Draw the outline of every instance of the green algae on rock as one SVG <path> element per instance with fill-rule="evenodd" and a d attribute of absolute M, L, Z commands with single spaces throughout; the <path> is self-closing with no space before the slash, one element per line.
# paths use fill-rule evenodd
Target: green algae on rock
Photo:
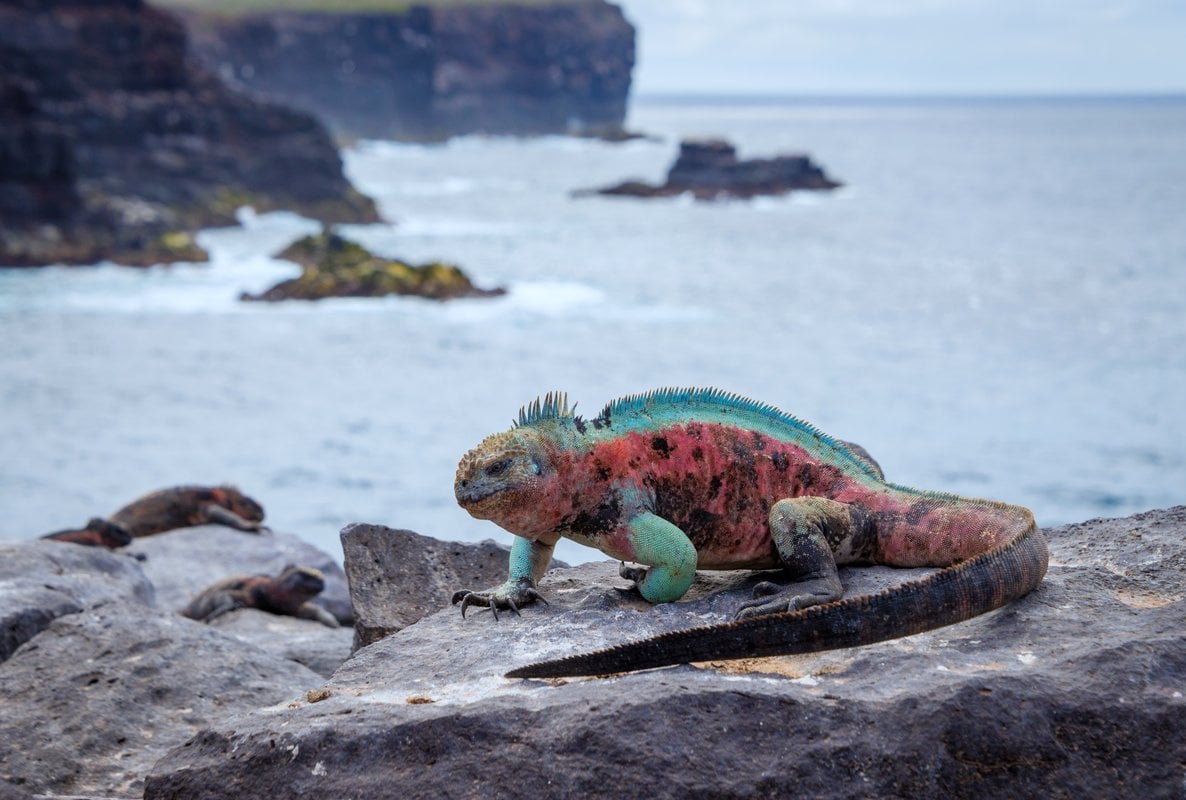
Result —
<path fill-rule="evenodd" d="M 418 266 L 375 256 L 360 245 L 330 231 L 319 235 L 304 237 L 277 254 L 278 258 L 294 261 L 303 267 L 301 276 L 284 281 L 259 294 L 242 293 L 239 299 L 249 301 L 315 300 L 328 297 L 379 297 L 393 294 L 416 296 L 440 301 L 466 297 L 491 297 L 506 294 L 503 288 L 484 289 L 476 287 L 461 269 L 453 265 L 435 262 Z"/>

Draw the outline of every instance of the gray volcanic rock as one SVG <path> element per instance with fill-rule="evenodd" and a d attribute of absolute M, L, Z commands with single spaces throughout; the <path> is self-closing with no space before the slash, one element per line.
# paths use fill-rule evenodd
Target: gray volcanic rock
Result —
<path fill-rule="evenodd" d="M 355 620 L 355 648 L 366 646 L 449 605 L 452 594 L 459 589 L 485 589 L 501 584 L 507 577 L 509 548 L 490 540 L 475 544 L 443 541 L 409 531 L 368 524 L 352 524 L 342 530 L 341 537 Z M 555 561 L 553 567 L 564 567 L 563 562 Z"/>
<path fill-rule="evenodd" d="M 147 771 L 164 752 L 183 743 L 196 732 L 232 714 L 290 700 L 321 684 L 322 678 L 305 667 L 246 644 L 225 633 L 181 617 L 128 603 L 113 602 L 58 619 L 0 666 L 0 777 L 38 793 L 139 797 Z"/>
<path fill-rule="evenodd" d="M 1039 590 L 1005 608 L 961 624 L 872 646 L 812 655 L 707 663 L 602 678 L 542 681 L 505 680 L 505 670 L 533 661 L 726 618 L 760 575 L 700 574 L 689 599 L 657 608 L 612 588 L 625 586 L 612 563 L 555 571 L 541 585 L 552 605 L 526 608 L 521 617 L 439 612 L 354 654 L 313 702 L 258 711 L 212 727 L 159 761 L 146 785 L 146 798 L 276 796 L 455 797 L 645 796 L 654 797 L 794 797 L 945 796 L 1088 797 L 1179 796 L 1186 747 L 1186 506 L 1115 520 L 1100 520 L 1050 529 L 1051 569 Z M 858 568 L 841 571 L 850 595 L 926 572 Z"/>
<path fill-rule="evenodd" d="M 118 600 L 152 605 L 154 601 L 153 587 L 141 570 L 140 565 L 130 557 L 101 548 L 51 541 L 37 540 L 0 545 L 0 662 L 10 657 L 17 648 L 49 626 L 57 617 L 75 613 L 98 603 Z"/>
<path fill-rule="evenodd" d="M 220 525 L 202 525 L 136 539 L 128 548 L 131 552 L 145 555 L 142 568 L 156 588 L 157 604 L 162 609 L 178 612 L 203 590 L 214 583 L 229 577 L 247 574 L 276 574 L 289 564 L 317 568 L 325 576 L 325 589 L 312 601 L 325 608 L 345 625 L 353 621 L 345 573 L 333 557 L 291 534 L 277 533 L 262 535 L 241 532 Z"/>
<path fill-rule="evenodd" d="M 669 170 L 665 183 L 660 186 L 634 180 L 597 190 L 576 192 L 578 196 L 593 194 L 641 197 L 668 197 L 686 194 L 705 200 L 734 197 L 739 198 L 784 194 L 793 190 L 824 190 L 838 188 L 841 184 L 831 179 L 807 155 L 785 155 L 767 159 L 738 160 L 733 144 L 720 140 L 687 139 L 682 141 L 678 157 Z"/>
<path fill-rule="evenodd" d="M 199 57 L 229 82 L 320 116 L 335 132 L 347 136 L 427 140 L 474 133 L 523 135 L 590 132 L 612 136 L 622 130 L 635 55 L 634 30 L 617 6 L 598 0 L 583 1 L 426 4 L 401 10 L 360 12 L 269 12 L 234 14 L 201 14 L 202 0 L 170 0 L 170 6 L 193 9 L 185 12 Z"/>
<path fill-rule="evenodd" d="M 366 222 L 378 219 L 373 203 L 353 189 L 343 175 L 340 157 L 327 132 L 311 116 L 231 91 L 188 56 L 186 30 L 173 16 L 139 0 L 0 0 L 0 220 L 0 266 L 92 263 L 105 258 L 136 265 L 206 258 L 190 236 L 199 227 L 235 224 L 234 210 L 247 204 L 262 212 L 283 207 L 326 222 Z"/>
<path fill-rule="evenodd" d="M 316 621 L 272 614 L 255 609 L 238 609 L 211 620 L 208 625 L 272 654 L 304 665 L 326 679 L 351 655 L 354 634 L 350 627 L 330 628 Z"/>

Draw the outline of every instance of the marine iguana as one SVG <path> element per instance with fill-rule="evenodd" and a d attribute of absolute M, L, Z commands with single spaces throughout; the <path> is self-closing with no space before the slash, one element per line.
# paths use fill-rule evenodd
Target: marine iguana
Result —
<path fill-rule="evenodd" d="M 259 575 L 230 577 L 207 587 L 182 610 L 181 614 L 191 619 L 208 622 L 226 613 L 241 608 L 253 608 L 277 615 L 284 615 L 313 620 L 330 627 L 340 627 L 337 619 L 327 611 L 309 601 L 324 589 L 324 575 L 317 569 L 289 565 L 276 576 Z"/>
<path fill-rule="evenodd" d="M 101 518 L 96 517 L 90 519 L 82 529 L 69 529 L 58 531 L 44 535 L 39 538 L 73 543 L 89 546 L 98 546 L 115 549 L 131 544 L 132 537 L 126 529 L 119 525 Z"/>
<path fill-rule="evenodd" d="M 870 644 L 959 622 L 1009 603 L 1037 587 L 1047 571 L 1048 547 L 1028 508 L 886 483 L 872 463 L 815 427 L 772 406 L 714 389 L 661 389 L 612 401 L 592 420 L 576 416 L 564 394 L 552 393 L 524 408 L 510 430 L 491 435 L 461 459 L 455 481 L 456 500 L 475 518 L 492 520 L 514 534 L 508 581 L 487 591 L 456 591 L 454 604 L 513 609 L 542 598 L 536 587 L 561 536 L 645 567 L 621 567 L 620 572 L 651 603 L 677 601 L 689 587 L 696 569 L 785 569 L 794 582 L 786 587 L 760 582 L 733 622 L 671 633 L 604 650 L 514 669 L 507 677 L 543 677 L 613 673 L 694 661 L 792 654 Z M 836 565 L 853 563 L 944 568 L 924 578 L 871 595 L 844 599 Z"/>
<path fill-rule="evenodd" d="M 225 485 L 216 487 L 186 486 L 168 488 L 141 497 L 112 514 L 108 519 L 124 528 L 134 537 L 143 537 L 175 529 L 205 524 L 220 524 L 251 533 L 266 533 L 270 530 L 263 525 L 264 511 L 260 504 L 234 487 Z"/>

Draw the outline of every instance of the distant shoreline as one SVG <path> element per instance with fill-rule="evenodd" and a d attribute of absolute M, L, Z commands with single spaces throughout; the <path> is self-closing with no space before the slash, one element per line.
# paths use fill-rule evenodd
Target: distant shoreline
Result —
<path fill-rule="evenodd" d="M 734 106 L 759 105 L 830 105 L 967 104 L 982 105 L 999 103 L 1012 105 L 1057 103 L 1061 104 L 1096 103 L 1186 103 L 1186 88 L 1179 92 L 1152 93 L 1052 93 L 1048 94 L 1004 93 L 963 94 L 827 93 L 797 93 L 653 92 L 640 92 L 632 94 L 630 104 L 661 106 L 691 104 Z"/>

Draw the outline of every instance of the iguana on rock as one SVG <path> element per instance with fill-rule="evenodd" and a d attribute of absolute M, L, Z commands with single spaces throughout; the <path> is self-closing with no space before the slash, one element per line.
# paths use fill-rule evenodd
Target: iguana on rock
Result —
<path fill-rule="evenodd" d="M 240 608 L 254 608 L 271 614 L 297 617 L 319 622 L 329 627 L 338 627 L 339 623 L 329 612 L 309 601 L 324 590 L 325 583 L 323 574 L 315 568 L 290 565 L 276 576 L 258 575 L 250 576 L 246 575 L 227 578 L 206 588 L 181 611 L 182 616 L 209 623 L 213 619 Z"/>
<path fill-rule="evenodd" d="M 206 524 L 220 524 L 251 533 L 268 533 L 269 529 L 263 524 L 264 510 L 260 504 L 233 486 L 224 485 L 215 487 L 199 486 L 178 486 L 157 491 L 141 497 L 112 514 L 109 519 L 128 531 L 134 539 L 181 528 Z"/>
<path fill-rule="evenodd" d="M 590 421 L 575 415 L 563 394 L 553 393 L 523 409 L 512 429 L 490 436 L 461 459 L 454 486 L 457 500 L 473 517 L 492 520 L 514 534 L 508 581 L 490 590 L 455 592 L 453 603 L 514 609 L 541 598 L 536 587 L 561 536 L 650 568 L 621 567 L 643 597 L 654 603 L 677 601 L 690 586 L 696 569 L 785 569 L 794 582 L 784 587 L 761 582 L 731 623 L 675 632 L 605 650 L 514 669 L 508 677 L 542 677 L 612 673 L 694 661 L 791 654 L 870 644 L 959 622 L 1002 606 L 1037 587 L 1047 572 L 1047 545 L 1028 508 L 886 483 L 870 462 L 806 422 L 767 405 L 713 389 L 664 389 L 614 400 Z M 945 568 L 926 577 L 871 595 L 844 599 L 836 565 L 853 563 Z"/>

